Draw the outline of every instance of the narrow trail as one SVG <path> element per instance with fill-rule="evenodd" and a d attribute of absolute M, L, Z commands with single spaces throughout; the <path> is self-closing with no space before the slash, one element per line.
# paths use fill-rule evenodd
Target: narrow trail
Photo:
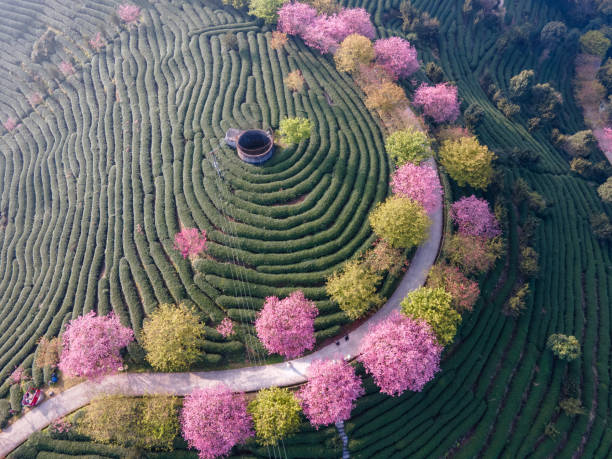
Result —
<path fill-rule="evenodd" d="M 407 293 L 425 284 L 427 275 L 437 256 L 441 240 L 443 225 L 443 210 L 442 205 L 432 216 L 432 223 L 428 240 L 418 248 L 406 273 L 397 288 L 384 306 L 367 321 L 350 333 L 348 341 L 341 339 L 338 344 L 332 343 L 307 356 L 282 363 L 218 371 L 175 373 L 124 373 L 108 376 L 97 382 L 87 381 L 77 385 L 48 400 L 24 415 L 0 434 L 0 457 L 5 457 L 27 439 L 31 434 L 44 428 L 57 418 L 62 417 L 88 404 L 95 398 L 103 394 L 119 394 L 133 396 L 156 394 L 185 396 L 195 389 L 223 383 L 235 391 L 250 392 L 273 386 L 290 386 L 306 382 L 306 371 L 312 360 L 342 358 L 349 360 L 356 356 L 361 342 L 364 338 L 370 326 L 383 320 L 393 311 L 400 308 L 400 303 Z"/>

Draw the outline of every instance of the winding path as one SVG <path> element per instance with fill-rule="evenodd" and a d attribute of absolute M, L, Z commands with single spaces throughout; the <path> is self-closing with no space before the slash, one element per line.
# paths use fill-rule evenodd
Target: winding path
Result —
<path fill-rule="evenodd" d="M 220 382 L 225 384 L 235 391 L 249 392 L 272 386 L 288 386 L 300 384 L 306 381 L 305 373 L 312 360 L 343 357 L 350 360 L 357 354 L 359 346 L 370 326 L 383 320 L 394 310 L 399 308 L 400 303 L 407 293 L 423 285 L 429 270 L 436 258 L 440 246 L 443 223 L 443 211 L 441 206 L 432 217 L 432 224 L 428 240 L 418 248 L 405 275 L 397 288 L 384 306 L 366 322 L 350 333 L 348 341 L 341 340 L 339 345 L 332 343 L 307 356 L 282 363 L 217 371 L 178 373 L 122 373 L 106 377 L 98 382 L 88 381 L 77 385 L 48 400 L 24 415 L 0 434 L 0 457 L 5 457 L 27 439 L 31 434 L 48 426 L 53 420 L 66 415 L 86 405 L 93 399 L 103 394 L 143 395 L 150 394 L 185 395 L 197 388 L 207 387 Z"/>

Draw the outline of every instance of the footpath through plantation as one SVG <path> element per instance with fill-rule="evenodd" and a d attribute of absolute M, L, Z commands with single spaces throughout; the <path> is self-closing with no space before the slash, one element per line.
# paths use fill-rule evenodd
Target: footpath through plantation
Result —
<path fill-rule="evenodd" d="M 438 208 L 432 216 L 433 221 L 428 240 L 418 248 L 409 268 L 395 291 L 383 307 L 365 323 L 350 333 L 348 341 L 341 339 L 338 345 L 332 343 L 302 358 L 276 364 L 220 371 L 181 373 L 125 373 L 108 376 L 99 381 L 90 381 L 79 384 L 52 398 L 28 413 L 0 433 L 0 457 L 8 454 L 35 432 L 47 426 L 53 421 L 66 415 L 89 403 L 97 397 L 106 394 L 141 395 L 161 394 L 186 396 L 191 393 L 194 389 L 212 387 L 221 381 L 235 392 L 251 392 L 270 387 L 282 387 L 305 383 L 307 369 L 313 361 L 327 359 L 350 359 L 356 356 L 370 326 L 379 323 L 393 312 L 399 310 L 400 303 L 407 293 L 423 285 L 440 247 L 443 219 L 442 209 Z"/>

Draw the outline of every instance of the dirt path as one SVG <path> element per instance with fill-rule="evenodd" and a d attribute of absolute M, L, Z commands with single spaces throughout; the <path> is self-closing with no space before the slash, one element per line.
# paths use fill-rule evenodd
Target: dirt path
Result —
<path fill-rule="evenodd" d="M 97 396 L 104 394 L 142 395 L 149 394 L 160 394 L 185 395 L 197 388 L 207 387 L 222 382 L 233 390 L 250 392 L 273 386 L 289 386 L 304 383 L 306 370 L 313 360 L 339 358 L 352 359 L 357 355 L 360 344 L 370 326 L 383 320 L 394 310 L 398 309 L 401 301 L 407 293 L 423 285 L 430 269 L 436 258 L 441 241 L 443 222 L 443 211 L 440 207 L 431 218 L 433 222 L 428 240 L 418 248 L 408 270 L 395 291 L 383 307 L 366 322 L 350 333 L 348 341 L 340 340 L 338 345 L 332 343 L 307 356 L 283 363 L 218 371 L 179 373 L 122 373 L 106 377 L 98 382 L 88 381 L 77 385 L 48 400 L 24 415 L 0 434 L 0 457 L 4 457 L 26 440 L 31 434 L 48 426 L 53 420 L 66 415 L 86 405 Z"/>

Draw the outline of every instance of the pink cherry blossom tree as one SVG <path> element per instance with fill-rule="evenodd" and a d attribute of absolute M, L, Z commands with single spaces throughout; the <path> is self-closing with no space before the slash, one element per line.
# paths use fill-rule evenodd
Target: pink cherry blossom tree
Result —
<path fill-rule="evenodd" d="M 305 415 L 316 429 L 322 426 L 349 419 L 355 400 L 365 393 L 361 383 L 361 378 L 356 375 L 353 367 L 342 360 L 317 360 L 312 362 L 307 371 L 308 382 L 298 391 L 297 396 Z"/>
<path fill-rule="evenodd" d="M 314 328 L 314 319 L 318 314 L 318 310 L 314 302 L 304 297 L 303 291 L 298 290 L 280 301 L 277 297 L 270 297 L 266 298 L 263 309 L 259 312 L 255 325 L 258 337 L 266 349 L 271 353 L 277 353 L 289 358 L 294 358 L 313 348 L 315 343 Z"/>
<path fill-rule="evenodd" d="M 134 24 L 138 21 L 140 17 L 141 11 L 140 7 L 135 5 L 126 3 L 121 5 L 117 9 L 117 14 L 122 21 L 129 25 Z"/>
<path fill-rule="evenodd" d="M 228 387 L 220 384 L 214 387 L 195 390 L 185 397 L 180 417 L 183 438 L 188 442 L 189 447 L 199 450 L 199 459 L 213 459 L 217 457 L 227 455 L 236 444 L 242 443 L 253 435 L 252 420 L 247 411 L 247 402 L 244 393 L 232 393 Z"/>
<path fill-rule="evenodd" d="M 59 369 L 69 376 L 81 376 L 89 378 L 96 378 L 118 371 L 122 365 L 120 350 L 134 340 L 134 335 L 131 329 L 122 325 L 117 317 L 112 312 L 106 316 L 96 316 L 95 312 L 91 312 L 69 322 L 63 335 Z"/>
<path fill-rule="evenodd" d="M 43 98 L 41 94 L 38 92 L 33 92 L 27 97 L 28 101 L 32 107 L 34 107 L 39 104 L 43 102 Z"/>
<path fill-rule="evenodd" d="M 370 18 L 369 12 L 362 8 L 343 8 L 337 15 L 338 24 L 342 27 L 338 27 L 336 33 L 336 37 L 340 43 L 342 41 L 348 36 L 352 34 L 358 34 L 366 37 L 372 40 L 375 36 L 375 30 Z"/>
<path fill-rule="evenodd" d="M 17 126 L 17 122 L 14 118 L 10 117 L 3 123 L 3 126 L 6 130 L 10 132 L 14 130 Z"/>
<path fill-rule="evenodd" d="M 369 330 L 360 347 L 358 360 L 362 362 L 367 372 L 372 375 L 381 392 L 393 396 L 397 396 L 401 394 L 407 389 L 414 391 L 421 391 L 426 383 L 431 380 L 439 370 L 440 356 L 442 348 L 437 342 L 436 338 L 429 324 L 401 315 L 398 311 L 394 311 L 387 319 L 375 325 Z"/>
<path fill-rule="evenodd" d="M 487 200 L 476 198 L 473 194 L 472 196 L 463 198 L 451 205 L 451 218 L 458 226 L 460 234 L 484 237 L 488 239 L 498 236 L 501 232 L 497 219 L 493 213 L 489 210 L 489 206 Z"/>
<path fill-rule="evenodd" d="M 222 322 L 216 327 L 216 331 L 220 333 L 224 338 L 226 338 L 234 334 L 234 322 L 230 319 L 227 317 L 222 320 Z"/>
<path fill-rule="evenodd" d="M 175 234 L 174 241 L 174 248 L 179 251 L 184 258 L 198 255 L 206 249 L 207 238 L 205 229 L 200 232 L 197 228 L 186 228 Z"/>
<path fill-rule="evenodd" d="M 278 30 L 289 35 L 300 35 L 306 31 L 312 24 L 317 16 L 317 12 L 315 8 L 307 4 L 298 2 L 294 2 L 292 3 L 286 3 L 278 10 Z"/>
<path fill-rule="evenodd" d="M 14 384 L 20 383 L 24 378 L 24 369 L 21 367 L 17 367 L 11 374 L 9 377 L 10 381 Z"/>
<path fill-rule="evenodd" d="M 340 40 L 336 36 L 336 30 L 340 24 L 336 16 L 319 15 L 305 31 L 301 35 L 306 45 L 317 50 L 322 54 L 330 53 L 334 53 L 339 45 Z"/>
<path fill-rule="evenodd" d="M 95 36 L 91 39 L 89 40 L 89 44 L 94 51 L 99 52 L 105 45 L 105 41 L 103 37 L 101 32 L 97 32 Z"/>
<path fill-rule="evenodd" d="M 397 169 L 392 176 L 391 181 L 392 191 L 397 194 L 414 200 L 422 204 L 426 211 L 431 215 L 441 204 L 442 188 L 435 168 L 428 164 L 416 165 L 408 162 Z"/>
<path fill-rule="evenodd" d="M 452 122 L 456 120 L 460 113 L 457 91 L 457 87 L 446 83 L 441 83 L 434 86 L 430 86 L 423 84 L 416 90 L 413 102 L 415 105 L 423 107 L 424 114 L 430 117 L 437 123 L 446 122 Z"/>
<path fill-rule="evenodd" d="M 74 67 L 72 63 L 68 61 L 63 61 L 59 64 L 59 68 L 63 75 L 67 77 L 72 75 L 76 72 Z"/>
<path fill-rule="evenodd" d="M 417 51 L 408 41 L 398 37 L 392 37 L 390 38 L 377 40 L 374 45 L 376 57 L 376 63 L 384 68 L 394 80 L 401 78 L 405 78 L 411 75 L 418 70 L 419 66 L 417 58 Z"/>

